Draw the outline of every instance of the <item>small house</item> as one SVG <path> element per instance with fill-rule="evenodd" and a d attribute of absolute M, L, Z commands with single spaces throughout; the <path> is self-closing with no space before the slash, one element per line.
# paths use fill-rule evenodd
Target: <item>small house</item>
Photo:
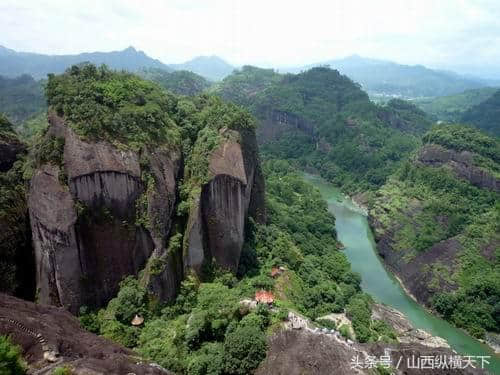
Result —
<path fill-rule="evenodd" d="M 272 292 L 267 291 L 263 290 L 260 290 L 255 293 L 255 299 L 257 303 L 261 303 L 271 305 L 274 301 L 274 296 Z"/>

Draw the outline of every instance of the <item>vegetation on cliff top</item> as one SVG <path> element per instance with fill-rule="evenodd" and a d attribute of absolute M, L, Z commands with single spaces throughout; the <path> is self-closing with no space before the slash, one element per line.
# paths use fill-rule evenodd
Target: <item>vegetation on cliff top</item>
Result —
<path fill-rule="evenodd" d="M 387 230 L 392 230 L 393 250 L 404 252 L 404 258 L 408 261 L 442 241 L 449 239 L 457 241 L 458 255 L 447 264 L 432 261 L 421 270 L 423 277 L 428 280 L 428 289 L 437 294 L 431 305 L 448 320 L 478 337 L 483 337 L 485 331 L 500 331 L 500 257 L 499 249 L 500 239 L 500 217 L 499 194 L 491 190 L 474 186 L 466 180 L 458 177 L 446 165 L 438 167 L 426 166 L 416 162 L 406 162 L 376 194 L 371 213 L 381 224 L 378 235 Z M 472 128 L 450 125 L 437 127 L 424 136 L 424 142 L 438 144 L 448 149 L 474 152 L 476 165 L 491 172 L 498 172 L 500 152 L 498 139 L 487 136 Z M 443 285 L 450 286 L 443 290 Z"/>
<path fill-rule="evenodd" d="M 105 139 L 115 143 L 120 142 L 135 148 L 145 145 L 151 146 L 164 143 L 177 144 L 180 140 L 179 129 L 169 115 L 173 110 L 175 99 L 155 84 L 128 73 L 112 71 L 104 66 L 97 68 L 93 65 L 85 64 L 78 66 L 73 66 L 61 75 L 49 75 L 46 91 L 48 105 L 54 109 L 58 115 L 63 116 L 79 135 L 90 138 Z"/>

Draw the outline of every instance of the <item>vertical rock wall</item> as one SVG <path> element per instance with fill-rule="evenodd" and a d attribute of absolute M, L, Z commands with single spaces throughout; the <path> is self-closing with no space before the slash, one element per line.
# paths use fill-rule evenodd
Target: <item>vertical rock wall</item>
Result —
<path fill-rule="evenodd" d="M 203 264 L 213 259 L 217 265 L 234 272 L 237 271 L 245 236 L 245 221 L 249 215 L 259 222 L 265 221 L 264 195 L 264 182 L 258 159 L 256 139 L 253 131 L 244 131 L 239 132 L 223 130 L 222 134 L 225 140 L 210 155 L 209 172 L 212 177 L 202 188 L 199 200 L 195 207 L 191 211 L 186 232 L 186 246 L 184 256 L 184 265 L 186 270 L 192 270 L 200 275 Z"/>
<path fill-rule="evenodd" d="M 143 180 L 139 154 L 131 151 L 120 150 L 105 142 L 88 142 L 81 139 L 59 118 L 53 115 L 47 136 L 56 136 L 64 138 L 64 167 L 45 164 L 38 168 L 30 184 L 29 206 L 37 268 L 37 286 L 39 302 L 63 306 L 75 313 L 81 305 L 99 307 L 107 303 L 118 291 L 120 281 L 127 275 L 136 275 L 145 265 L 154 250 L 161 253 L 165 248 L 171 225 L 171 220 L 176 198 L 176 180 L 180 162 L 179 153 L 156 150 L 152 152 L 144 151 L 143 159 L 149 159 L 150 173 L 154 181 L 149 191 Z M 140 214 L 136 208 L 137 199 L 146 193 L 147 212 Z M 169 296 L 174 295 L 179 282 L 175 275 L 168 275 L 167 280 L 174 278 L 176 282 L 167 283 L 170 290 Z M 146 215 L 150 224 L 147 228 L 136 223 L 139 214 Z"/>

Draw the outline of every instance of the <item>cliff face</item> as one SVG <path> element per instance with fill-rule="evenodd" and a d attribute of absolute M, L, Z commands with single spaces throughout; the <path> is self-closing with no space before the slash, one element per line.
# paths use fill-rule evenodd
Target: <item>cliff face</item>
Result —
<path fill-rule="evenodd" d="M 399 375 L 417 375 L 421 374 L 436 375 L 445 373 L 441 369 L 423 368 L 416 368 L 411 366 L 412 357 L 416 359 L 423 356 L 442 356 L 448 358 L 455 354 L 451 349 L 442 347 L 431 347 L 416 343 L 386 343 L 380 342 L 369 344 L 348 343 L 342 338 L 337 338 L 333 335 L 305 329 L 300 330 L 280 330 L 268 338 L 269 346 L 266 358 L 260 365 L 256 371 L 257 375 L 273 374 L 288 375 L 302 375 L 343 374 L 348 375 L 373 374 L 375 369 L 364 366 L 367 356 L 378 358 L 389 355 L 392 366 L 391 373 Z M 487 374 L 484 370 L 470 368 L 464 369 L 453 369 L 446 373 L 453 374 Z M 356 356 L 361 367 L 354 367 Z M 398 362 L 401 357 L 401 362 L 398 367 Z"/>
<path fill-rule="evenodd" d="M 313 139 L 316 139 L 317 133 L 313 124 L 301 117 L 292 113 L 275 109 L 269 109 L 264 111 L 264 116 L 263 126 L 259 127 L 258 134 L 259 141 L 262 143 L 278 139 L 284 133 L 292 131 L 300 131 Z"/>
<path fill-rule="evenodd" d="M 458 152 L 453 150 L 449 150 L 439 145 L 432 144 L 428 144 L 421 149 L 418 155 L 418 161 L 423 164 L 434 167 L 445 165 L 452 169 L 459 177 L 468 181 L 473 185 L 498 192 L 500 191 L 500 179 L 497 178 L 488 171 L 476 166 L 474 160 L 478 155 L 469 151 L 464 151 Z"/>
<path fill-rule="evenodd" d="M 264 198 L 264 182 L 256 152 L 257 148 L 255 138 L 252 133 L 247 134 L 224 130 L 226 138 L 211 154 L 209 160 L 209 173 L 211 177 L 207 183 L 203 185 L 199 197 L 191 211 L 188 222 L 187 243 L 184 258 L 185 269 L 191 269 L 200 274 L 204 263 L 213 259 L 217 265 L 235 272 L 237 270 L 244 240 L 244 229 L 247 216 L 253 217 L 257 222 L 265 221 Z M 241 135 L 241 143 L 233 139 Z"/>
<path fill-rule="evenodd" d="M 395 250 L 394 236 L 403 229 L 395 223 L 393 230 L 387 230 L 382 234 L 378 231 L 385 227 L 376 218 L 370 217 L 370 223 L 374 231 L 377 244 L 377 249 L 379 254 L 391 271 L 396 274 L 401 281 L 407 291 L 420 303 L 426 305 L 430 305 L 431 300 L 437 291 L 442 292 L 450 292 L 456 290 L 458 286 L 443 275 L 436 277 L 433 270 L 429 265 L 440 264 L 455 266 L 455 262 L 459 255 L 462 248 L 461 244 L 456 238 L 452 238 L 441 241 L 433 245 L 424 252 L 419 253 L 408 259 L 407 252 Z M 429 287 L 434 279 L 435 286 Z"/>
<path fill-rule="evenodd" d="M 64 306 L 75 312 L 81 305 L 102 306 L 117 293 L 119 282 L 127 275 L 135 275 L 142 269 L 155 248 L 160 253 L 169 234 L 176 196 L 176 180 L 180 165 L 180 155 L 178 151 L 145 151 L 141 154 L 117 149 L 107 142 L 88 142 L 81 139 L 57 115 L 51 114 L 50 119 L 51 127 L 45 137 L 58 137 L 64 140 L 63 165 L 43 164 L 36 171 L 30 184 L 29 199 L 30 216 L 37 267 L 37 288 L 40 302 Z M 139 162 L 141 157 L 151 161 L 151 177 L 154 181 L 153 187 L 149 188 L 142 178 L 145 172 Z M 135 205 L 144 193 L 144 213 Z M 138 225 L 141 214 L 151 225 Z M 168 285 L 174 291 L 177 285 Z"/>
<path fill-rule="evenodd" d="M 141 281 L 155 297 L 163 301 L 169 301 L 174 298 L 186 271 L 192 269 L 201 275 L 202 265 L 213 259 L 220 266 L 233 271 L 237 270 L 244 239 L 245 222 L 249 214 L 261 223 L 265 219 L 264 200 L 264 184 L 257 156 L 257 147 L 254 131 L 235 131 L 226 129 L 220 132 L 224 141 L 208 155 L 210 180 L 201 186 L 197 202 L 188 219 L 187 230 L 183 230 L 183 222 L 175 214 L 178 192 L 178 184 L 183 168 L 180 151 L 174 147 L 161 146 L 154 150 L 144 149 L 140 152 L 118 148 L 105 141 L 89 141 L 80 137 L 56 114 L 50 113 L 46 139 L 59 139 L 64 145 L 60 163 L 46 162 L 38 166 L 31 181 L 28 201 L 37 269 L 37 293 L 39 302 L 66 307 L 75 314 L 82 305 L 99 307 L 107 303 L 117 293 L 120 281 L 127 275 L 137 275 L 142 269 L 146 269 Z M 174 245 L 183 235 L 188 246 L 183 255 L 181 246 Z"/>

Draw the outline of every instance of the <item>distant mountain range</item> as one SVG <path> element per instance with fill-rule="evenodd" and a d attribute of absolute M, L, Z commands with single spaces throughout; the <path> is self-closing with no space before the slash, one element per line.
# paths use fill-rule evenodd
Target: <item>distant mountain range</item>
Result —
<path fill-rule="evenodd" d="M 320 63 L 297 67 L 281 69 L 279 70 L 294 73 L 309 69 L 315 66 L 328 66 L 341 72 L 362 85 L 363 89 L 371 95 L 390 96 L 399 96 L 407 98 L 430 97 L 450 95 L 473 89 L 492 85 L 492 82 L 482 79 L 463 76 L 450 71 L 429 69 L 421 65 L 402 65 L 390 61 L 371 59 L 354 55 L 341 59 L 331 60 Z"/>
<path fill-rule="evenodd" d="M 84 53 L 75 55 L 47 55 L 35 53 L 19 52 L 0 46 L 0 75 L 7 77 L 16 77 L 27 73 L 36 79 L 46 78 L 47 73 L 61 73 L 70 66 L 78 63 L 89 62 L 98 65 L 105 64 L 114 69 L 121 70 L 126 70 L 134 72 L 148 68 L 160 69 L 170 72 L 176 70 L 187 70 L 198 74 L 210 80 L 220 80 L 233 71 L 235 68 L 217 56 L 200 56 L 184 63 L 167 65 L 156 59 L 151 58 L 142 51 L 138 51 L 133 47 L 129 47 L 121 51 Z"/>
<path fill-rule="evenodd" d="M 46 55 L 34 53 L 19 52 L 0 46 L 0 75 L 11 77 L 27 74 L 32 75 L 35 79 L 46 78 L 47 73 L 61 73 L 72 65 L 84 62 L 89 62 L 98 65 L 105 64 L 114 69 L 132 71 L 136 71 L 142 68 L 161 68 L 166 70 L 170 70 L 168 66 L 159 61 L 148 56 L 143 52 L 131 47 L 121 51 L 84 53 L 76 55 Z"/>
<path fill-rule="evenodd" d="M 327 65 L 338 70 L 360 84 L 371 96 L 412 98 L 433 97 L 457 94 L 467 90 L 490 86 L 496 86 L 500 82 L 494 82 L 470 76 L 463 76 L 450 71 L 429 69 L 421 65 L 403 65 L 388 61 L 365 58 L 354 55 L 343 59 L 331 60 L 320 63 L 290 68 L 278 69 L 282 72 L 298 73 L 316 66 L 323 66 Z M 16 77 L 27 73 L 36 79 L 45 78 L 48 73 L 60 73 L 70 66 L 82 62 L 90 62 L 97 65 L 105 64 L 114 69 L 123 69 L 134 72 L 146 69 L 161 69 L 167 72 L 186 70 L 197 74 L 211 81 L 219 81 L 232 73 L 235 67 L 216 56 L 200 56 L 180 64 L 166 64 L 150 57 L 143 52 L 130 47 L 121 51 L 84 53 L 76 55 L 46 55 L 34 53 L 19 52 L 0 46 L 0 76 Z"/>

